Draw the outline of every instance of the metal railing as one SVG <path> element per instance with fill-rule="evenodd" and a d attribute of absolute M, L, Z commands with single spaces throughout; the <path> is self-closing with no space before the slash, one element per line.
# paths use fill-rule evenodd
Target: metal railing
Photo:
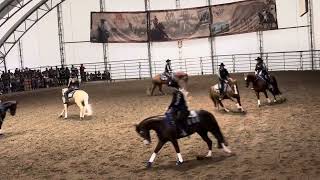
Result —
<path fill-rule="evenodd" d="M 209 57 L 187 58 L 181 59 L 172 59 L 172 66 L 175 71 L 183 71 L 191 75 L 206 75 L 216 73 L 218 70 L 218 65 L 223 62 L 230 73 L 249 72 L 254 71 L 256 62 L 255 58 L 259 56 L 259 53 L 252 53 L 250 54 L 215 55 L 213 58 Z M 314 59 L 312 64 L 311 51 L 297 51 L 264 53 L 263 58 L 270 71 L 291 71 L 320 70 L 320 50 L 313 51 Z M 102 62 L 92 63 L 83 63 L 88 74 L 100 71 L 102 74 L 105 70 L 105 65 L 111 74 L 112 79 L 118 80 L 150 78 L 150 72 L 148 59 L 133 59 L 131 60 L 127 60 L 111 61 L 107 64 Z M 163 73 L 165 65 L 165 60 L 152 60 L 152 75 Z M 34 67 L 33 69 L 39 69 L 43 71 L 46 68 L 50 68 L 51 66 Z M 75 67 L 79 68 L 80 64 L 74 64 Z M 66 66 L 71 67 L 71 64 Z M 313 63 L 313 69 L 311 68 Z"/>

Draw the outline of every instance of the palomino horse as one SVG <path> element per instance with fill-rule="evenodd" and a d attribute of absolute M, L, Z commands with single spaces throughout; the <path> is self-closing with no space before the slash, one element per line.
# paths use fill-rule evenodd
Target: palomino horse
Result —
<path fill-rule="evenodd" d="M 75 90 L 75 92 L 73 94 L 72 98 L 70 98 L 68 103 L 66 104 L 64 104 L 64 108 L 62 111 L 62 112 L 59 117 L 62 118 L 64 114 L 64 119 L 67 119 L 68 115 L 68 107 L 74 104 L 78 104 L 77 105 L 80 109 L 80 119 L 84 119 L 85 115 L 90 116 L 92 115 L 92 109 L 90 104 L 89 103 L 89 97 L 87 93 L 85 91 L 81 90 Z M 64 93 L 69 89 L 65 88 L 63 89 L 62 90 L 62 97 L 64 103 Z"/>
<path fill-rule="evenodd" d="M 16 113 L 17 103 L 16 101 L 8 101 L 6 102 L 0 103 L 0 135 L 4 134 L 3 133 L 2 129 L 1 128 L 3 123 L 6 116 L 6 113 L 9 109 L 10 111 L 10 113 L 13 117 Z"/>
<path fill-rule="evenodd" d="M 177 129 L 172 127 L 165 119 L 165 116 L 154 116 L 146 119 L 139 123 L 136 127 L 137 132 L 143 139 L 144 144 L 147 145 L 151 143 L 150 131 L 153 130 L 155 131 L 157 135 L 159 140 L 157 145 L 150 159 L 147 164 L 147 167 L 150 168 L 156 157 L 159 152 L 163 146 L 168 141 L 172 143 L 178 156 L 177 165 L 183 164 L 183 162 L 178 143 L 178 139 L 184 138 L 177 134 Z M 210 112 L 203 110 L 198 111 L 192 111 L 190 117 L 184 122 L 188 128 L 185 129 L 187 134 L 190 135 L 196 133 L 198 133 L 207 144 L 209 151 L 206 157 L 212 157 L 212 142 L 208 136 L 208 132 L 212 133 L 218 142 L 218 148 L 222 148 L 225 153 L 231 153 L 230 149 L 227 146 L 227 144 L 218 124 L 214 116 Z"/>
<path fill-rule="evenodd" d="M 152 79 L 152 86 L 151 91 L 149 88 L 148 90 L 148 94 L 152 96 L 153 96 L 154 92 L 154 89 L 155 91 L 156 87 L 158 87 L 161 94 L 163 95 L 165 94 L 162 89 L 163 84 L 168 84 L 168 80 L 162 80 L 161 75 L 162 74 L 159 74 L 155 76 Z M 174 74 L 174 78 L 179 81 L 182 80 L 186 83 L 187 83 L 188 79 L 188 74 L 187 74 L 183 72 L 177 72 L 175 73 Z"/>
<path fill-rule="evenodd" d="M 226 85 L 226 95 L 222 98 L 224 99 L 228 99 L 232 101 L 235 101 L 232 99 L 235 99 L 237 103 L 236 104 L 237 108 L 242 112 L 244 112 L 244 110 L 241 104 L 239 89 L 237 83 L 237 81 L 230 78 L 229 78 L 228 82 Z M 226 112 L 230 112 L 231 111 L 226 108 L 225 108 L 221 100 L 220 99 L 220 84 L 216 84 L 210 88 L 210 97 L 214 103 L 215 107 L 219 109 L 219 104 Z"/>
<path fill-rule="evenodd" d="M 249 75 L 244 75 L 245 81 L 246 81 L 246 85 L 248 88 L 251 82 L 253 84 L 253 88 L 256 94 L 258 100 L 258 104 L 259 108 L 261 106 L 260 97 L 260 92 L 263 92 L 268 101 L 269 105 L 271 102 L 271 101 L 268 96 L 267 91 L 268 90 L 270 91 L 274 98 L 274 102 L 277 102 L 276 96 L 282 94 L 279 89 L 278 86 L 276 79 L 274 76 L 270 76 L 271 81 L 272 89 L 269 88 L 267 83 L 265 80 L 258 76 L 251 74 L 247 74 Z"/>

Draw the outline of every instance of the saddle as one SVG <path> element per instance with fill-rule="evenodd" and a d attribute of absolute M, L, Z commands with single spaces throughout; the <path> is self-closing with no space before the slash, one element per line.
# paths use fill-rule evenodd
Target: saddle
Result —
<path fill-rule="evenodd" d="M 71 99 L 72 99 L 74 94 L 77 90 L 74 90 L 69 93 L 68 94 L 68 98 Z"/>
<path fill-rule="evenodd" d="M 186 122 L 188 126 L 189 126 L 200 123 L 200 119 L 197 112 L 195 111 L 190 111 L 190 113 Z"/>
<path fill-rule="evenodd" d="M 168 79 L 167 75 L 165 73 L 161 73 L 163 74 L 160 74 L 160 79 L 163 81 L 167 81 Z"/>

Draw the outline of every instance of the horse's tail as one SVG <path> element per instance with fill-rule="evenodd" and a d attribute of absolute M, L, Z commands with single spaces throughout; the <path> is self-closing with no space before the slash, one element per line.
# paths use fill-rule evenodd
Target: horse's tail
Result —
<path fill-rule="evenodd" d="M 91 116 L 93 114 L 92 107 L 89 103 L 89 97 L 87 94 L 87 97 L 82 101 L 82 105 L 83 105 L 85 109 L 86 115 Z"/>
<path fill-rule="evenodd" d="M 274 90 L 274 94 L 277 95 L 281 95 L 282 94 L 280 90 L 279 89 L 277 81 L 275 77 L 273 76 L 271 76 L 273 84 Z"/>
<path fill-rule="evenodd" d="M 217 104 L 218 106 L 215 96 L 214 98 L 214 93 L 215 93 L 212 87 L 211 87 L 209 91 L 209 95 L 214 104 L 215 107 L 217 107 Z"/>
<path fill-rule="evenodd" d="M 201 109 L 200 114 L 202 114 L 208 118 L 208 127 L 207 125 L 208 130 L 212 133 L 217 140 L 218 142 L 218 147 L 219 149 L 224 148 L 224 145 L 228 145 L 219 126 L 214 115 L 207 111 L 202 110 Z"/>

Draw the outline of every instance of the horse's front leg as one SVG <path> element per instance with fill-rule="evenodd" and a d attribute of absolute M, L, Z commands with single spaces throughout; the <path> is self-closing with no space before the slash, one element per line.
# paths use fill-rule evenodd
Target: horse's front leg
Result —
<path fill-rule="evenodd" d="M 65 110 L 65 109 L 64 107 L 60 115 L 59 114 L 59 118 L 62 118 L 64 114 Z"/>
<path fill-rule="evenodd" d="M 198 133 L 205 142 L 207 143 L 208 147 L 208 155 L 207 153 L 206 157 L 212 157 L 212 142 L 208 136 L 207 132 L 202 132 L 204 133 Z"/>
<path fill-rule="evenodd" d="M 153 154 L 151 156 L 148 162 L 147 163 L 147 168 L 151 168 L 152 164 L 154 161 L 157 155 L 165 143 L 161 141 L 159 141 L 155 149 Z"/>
<path fill-rule="evenodd" d="M 259 92 L 256 92 L 256 94 L 258 101 L 258 107 L 262 106 L 261 105 L 260 96 Z"/>
<path fill-rule="evenodd" d="M 177 159 L 176 165 L 181 165 L 183 163 L 183 159 L 181 154 L 180 151 L 179 145 L 177 139 L 171 141 L 174 147 L 177 154 L 177 155 L 178 161 Z"/>
<path fill-rule="evenodd" d="M 218 101 L 220 105 L 225 111 L 226 112 L 230 112 L 230 110 L 224 107 L 224 106 L 221 100 L 218 100 Z"/>
<path fill-rule="evenodd" d="M 267 98 L 267 102 L 270 104 L 271 102 L 270 98 L 268 96 L 267 91 L 264 91 L 265 97 Z"/>
<path fill-rule="evenodd" d="M 67 119 L 68 117 L 68 110 L 67 112 L 68 108 L 68 105 L 66 104 L 64 104 L 64 116 L 65 114 L 64 119 Z"/>
<path fill-rule="evenodd" d="M 242 112 L 244 112 L 244 110 L 241 103 L 240 97 L 235 98 L 237 99 L 237 104 L 236 105 L 239 111 L 240 110 Z"/>
<path fill-rule="evenodd" d="M 3 120 L 4 119 L 0 118 L 0 135 L 3 135 L 3 132 L 1 128 L 2 128 Z"/>

